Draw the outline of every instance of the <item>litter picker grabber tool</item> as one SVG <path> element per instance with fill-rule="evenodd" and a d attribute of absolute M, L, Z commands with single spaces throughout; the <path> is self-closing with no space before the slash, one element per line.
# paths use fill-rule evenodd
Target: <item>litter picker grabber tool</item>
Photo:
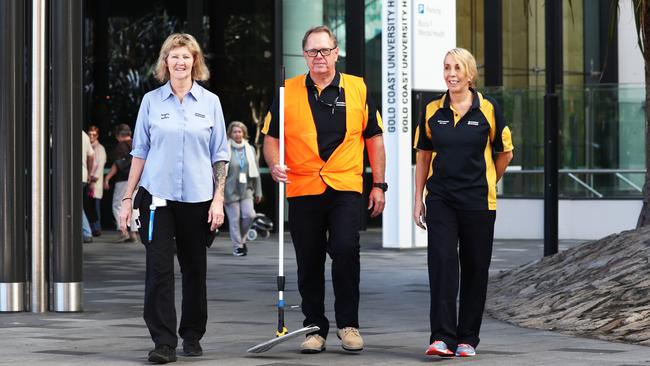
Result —
<path fill-rule="evenodd" d="M 279 205 L 278 222 L 278 229 L 279 263 L 277 280 L 278 294 L 278 301 L 277 305 L 278 313 L 278 321 L 276 333 L 276 337 L 270 340 L 252 347 L 247 350 L 248 353 L 261 353 L 270 349 L 276 345 L 293 338 L 320 330 L 319 326 L 308 326 L 289 333 L 284 323 L 284 309 L 285 305 L 284 298 L 285 279 L 284 274 L 284 215 L 285 183 L 279 181 L 278 207 Z M 282 66 L 281 75 L 281 85 L 279 89 L 279 163 L 282 167 L 285 163 L 284 112 L 284 94 L 285 70 Z"/>

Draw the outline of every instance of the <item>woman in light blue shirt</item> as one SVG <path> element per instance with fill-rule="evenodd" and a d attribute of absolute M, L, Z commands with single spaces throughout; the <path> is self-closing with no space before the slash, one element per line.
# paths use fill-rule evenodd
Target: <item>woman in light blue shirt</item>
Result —
<path fill-rule="evenodd" d="M 206 277 L 206 246 L 210 245 L 215 230 L 224 222 L 224 188 L 229 152 L 222 109 L 218 97 L 196 82 L 208 80 L 209 74 L 200 46 L 190 34 L 171 34 L 162 45 L 155 72 L 156 78 L 166 84 L 144 95 L 136 122 L 132 153 L 133 158 L 123 201 L 133 201 L 133 207 L 140 210 L 140 236 L 146 248 L 146 274 L 144 318 L 156 347 L 148 355 L 149 362 L 164 363 L 177 361 L 175 350 L 178 342 L 174 293 L 174 253 L 176 253 L 182 274 L 182 312 L 178 334 L 183 340 L 183 350 L 186 356 L 201 356 L 202 350 L 199 342 L 204 334 L 207 320 Z M 120 214 L 120 228 L 124 233 L 131 214 L 131 204 L 123 204 Z M 139 182 L 140 188 L 136 197 L 132 196 Z"/>

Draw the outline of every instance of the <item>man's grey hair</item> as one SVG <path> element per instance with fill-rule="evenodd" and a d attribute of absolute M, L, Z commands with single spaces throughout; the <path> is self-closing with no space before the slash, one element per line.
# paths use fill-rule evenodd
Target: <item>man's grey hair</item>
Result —
<path fill-rule="evenodd" d="M 324 25 L 319 25 L 321 26 L 315 26 L 307 30 L 302 40 L 302 47 L 303 51 L 305 50 L 305 46 L 308 38 L 312 33 L 318 33 L 322 32 L 327 33 L 330 38 L 333 42 L 334 44 L 334 48 L 338 47 L 338 42 L 336 37 L 332 31 L 331 32 L 330 28 Z"/>

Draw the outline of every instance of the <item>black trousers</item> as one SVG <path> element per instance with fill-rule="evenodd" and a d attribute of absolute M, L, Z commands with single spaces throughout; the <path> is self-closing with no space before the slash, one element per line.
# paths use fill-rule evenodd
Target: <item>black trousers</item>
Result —
<path fill-rule="evenodd" d="M 82 198 L 82 207 L 90 224 L 94 223 L 97 219 L 97 215 L 94 204 L 94 200 L 89 196 L 89 186 L 87 183 L 83 183 L 82 186 L 83 195 Z"/>
<path fill-rule="evenodd" d="M 191 203 L 168 201 L 166 207 L 159 207 L 155 209 L 153 235 L 150 243 L 148 239 L 149 207 L 152 197 L 144 190 L 144 196 L 139 204 L 141 225 L 140 236 L 146 248 L 146 275 L 144 309 L 144 319 L 155 344 L 168 345 L 175 348 L 178 342 L 176 331 L 177 320 L 175 305 L 174 254 L 176 253 L 182 276 L 182 301 L 181 318 L 178 333 L 183 340 L 200 340 L 205 333 L 207 320 L 206 275 L 206 244 L 210 238 L 209 227 L 207 223 L 208 211 L 211 202 Z"/>
<path fill-rule="evenodd" d="M 319 335 L 326 338 L 329 331 L 329 321 L 325 315 L 324 303 L 325 291 L 325 267 L 326 253 L 330 255 L 332 262 L 331 269 L 333 286 L 335 297 L 335 311 L 337 328 L 352 327 L 359 328 L 358 317 L 360 268 L 360 256 L 359 233 L 361 195 L 355 192 L 336 191 L 329 188 L 321 195 L 289 198 L 289 224 L 297 261 L 298 285 L 302 300 L 302 310 L 305 317 L 304 326 L 315 324 L 320 327 Z"/>
<path fill-rule="evenodd" d="M 443 340 L 452 351 L 458 344 L 466 343 L 476 347 L 479 342 L 479 335 L 486 296 L 489 266 L 491 258 L 496 211 L 469 211 L 455 209 L 443 201 L 426 200 L 426 218 L 428 238 L 428 265 L 431 301 L 430 305 L 431 343 L 436 340 Z M 459 287 L 459 271 L 460 273 L 460 297 L 458 315 L 456 305 Z"/>

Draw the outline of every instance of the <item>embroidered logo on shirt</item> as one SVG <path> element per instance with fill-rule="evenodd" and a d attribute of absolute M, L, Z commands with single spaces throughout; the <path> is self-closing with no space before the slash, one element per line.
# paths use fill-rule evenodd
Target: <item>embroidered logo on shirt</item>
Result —
<path fill-rule="evenodd" d="M 161 120 L 168 119 L 169 119 L 169 113 L 161 113 Z"/>
<path fill-rule="evenodd" d="M 205 118 L 205 115 L 203 114 L 197 113 L 193 114 L 197 117 L 201 118 Z"/>
<path fill-rule="evenodd" d="M 438 120 L 438 124 L 444 125 L 449 123 L 449 121 L 447 120 Z"/>
<path fill-rule="evenodd" d="M 471 121 L 471 120 L 466 123 L 469 125 L 478 126 L 479 124 L 479 122 L 477 121 Z"/>

